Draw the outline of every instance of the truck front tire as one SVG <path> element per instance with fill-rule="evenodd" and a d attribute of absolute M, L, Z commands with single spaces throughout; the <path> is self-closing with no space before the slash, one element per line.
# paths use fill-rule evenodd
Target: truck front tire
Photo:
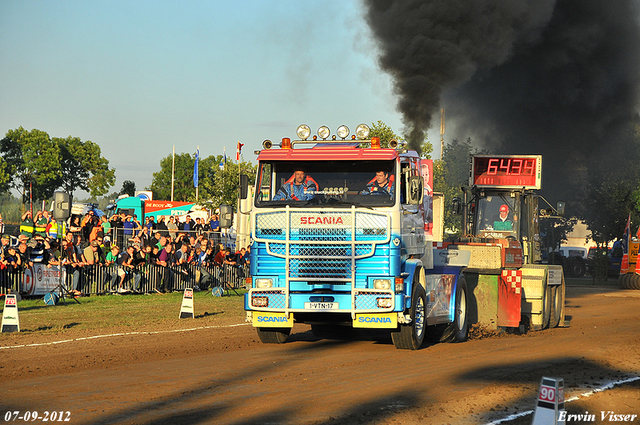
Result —
<path fill-rule="evenodd" d="M 401 324 L 398 331 L 392 333 L 392 339 L 394 346 L 398 349 L 407 349 L 416 350 L 420 348 L 424 340 L 426 323 L 426 296 L 425 289 L 419 283 L 415 283 L 413 289 L 411 307 L 410 311 L 411 323 L 407 324 Z"/>

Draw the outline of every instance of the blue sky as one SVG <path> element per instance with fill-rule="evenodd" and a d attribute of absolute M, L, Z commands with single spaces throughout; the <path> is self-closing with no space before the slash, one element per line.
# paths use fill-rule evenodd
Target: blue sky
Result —
<path fill-rule="evenodd" d="M 244 144 L 243 159 L 255 162 L 254 150 L 259 149 L 264 138 L 278 141 L 283 137 L 294 137 L 297 124 L 306 123 L 314 129 L 325 124 L 334 130 L 343 123 L 353 131 L 358 124 L 382 120 L 400 134 L 403 128 L 389 76 L 377 67 L 375 50 L 358 0 L 322 1 L 153 1 L 54 1 L 4 0 L 0 2 L 0 133 L 22 126 L 29 130 L 35 128 L 48 132 L 51 137 L 74 136 L 97 143 L 116 172 L 117 182 L 112 190 L 119 190 L 124 180 L 134 180 L 139 190 L 149 185 L 162 157 L 170 155 L 174 144 L 177 152 L 194 153 L 199 144 L 201 157 L 222 154 L 224 148 L 234 159 L 237 140 Z M 439 143 L 436 147 L 435 157 L 439 157 Z"/>

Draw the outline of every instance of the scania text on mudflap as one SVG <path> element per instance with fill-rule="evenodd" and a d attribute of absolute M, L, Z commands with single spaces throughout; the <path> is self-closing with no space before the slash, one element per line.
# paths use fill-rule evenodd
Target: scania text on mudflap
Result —
<path fill-rule="evenodd" d="M 390 332 L 394 345 L 401 349 L 419 349 L 426 336 L 449 341 L 463 341 L 468 337 L 467 288 L 462 270 L 468 265 L 470 255 L 468 251 L 440 249 L 434 257 L 433 239 L 432 161 L 419 158 L 418 154 L 391 140 L 389 148 L 382 148 L 379 137 L 369 138 L 369 128 L 361 123 L 352 137 L 347 126 L 341 126 L 333 137 L 327 127 L 321 127 L 315 137 L 305 124 L 297 129 L 298 140 L 283 138 L 278 150 L 267 139 L 258 155 L 258 169 L 254 198 L 249 211 L 251 227 L 250 277 L 245 302 L 247 318 L 256 328 L 261 341 L 267 343 L 284 343 L 296 323 L 308 323 L 317 336 L 346 335 L 354 328 L 377 329 Z M 241 194 L 252 193 L 241 186 Z"/>

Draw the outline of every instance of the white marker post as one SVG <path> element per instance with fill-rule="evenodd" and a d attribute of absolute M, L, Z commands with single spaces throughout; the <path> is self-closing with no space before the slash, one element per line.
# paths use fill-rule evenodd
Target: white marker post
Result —
<path fill-rule="evenodd" d="M 564 415 L 560 413 L 565 410 L 564 405 L 564 383 L 562 378 L 556 378 L 542 377 L 541 382 L 539 396 L 534 414 L 533 425 L 565 425 Z"/>
<path fill-rule="evenodd" d="M 7 294 L 5 297 L 5 301 L 2 320 L 1 332 L 20 332 L 18 309 L 17 304 L 17 298 L 15 294 Z"/>
<path fill-rule="evenodd" d="M 179 318 L 194 318 L 193 297 L 193 288 L 185 288 L 183 297 L 182 302 Z"/>

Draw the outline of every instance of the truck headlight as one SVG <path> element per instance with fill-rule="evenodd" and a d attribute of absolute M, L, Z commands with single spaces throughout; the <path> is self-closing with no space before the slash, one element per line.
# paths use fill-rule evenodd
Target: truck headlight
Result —
<path fill-rule="evenodd" d="M 298 136 L 301 140 L 307 140 L 310 135 L 311 131 L 310 127 L 306 124 L 302 124 L 297 128 L 296 132 Z"/>
<path fill-rule="evenodd" d="M 365 140 L 369 137 L 370 131 L 369 127 L 365 124 L 361 124 L 357 126 L 355 135 L 356 134 L 357 138 L 361 140 Z"/>
<path fill-rule="evenodd" d="M 255 281 L 255 287 L 258 288 L 269 288 L 273 287 L 273 279 L 271 278 L 256 278 Z"/>
<path fill-rule="evenodd" d="M 344 140 L 345 138 L 349 136 L 350 131 L 348 127 L 344 125 L 340 125 L 342 126 L 338 127 L 337 132 L 338 137 L 339 137 Z"/>
<path fill-rule="evenodd" d="M 326 139 L 330 136 L 330 129 L 326 126 L 321 126 L 318 130 L 318 135 L 321 139 L 325 140 Z"/>
<path fill-rule="evenodd" d="M 391 280 L 389 279 L 374 279 L 373 282 L 374 289 L 383 290 L 387 290 L 391 289 Z"/>

